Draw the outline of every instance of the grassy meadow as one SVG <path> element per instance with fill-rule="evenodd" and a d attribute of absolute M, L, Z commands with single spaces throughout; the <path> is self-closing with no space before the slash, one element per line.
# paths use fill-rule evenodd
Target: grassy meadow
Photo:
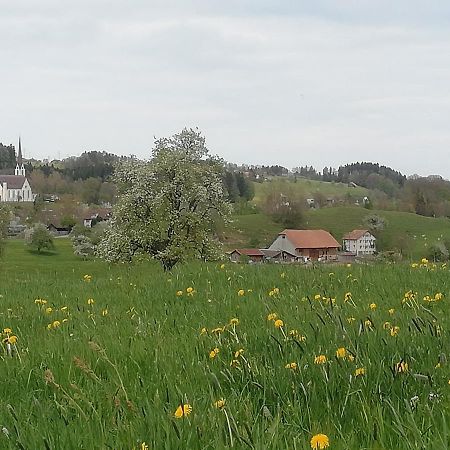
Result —
<path fill-rule="evenodd" d="M 230 263 L 184 264 L 165 274 L 155 262 L 143 261 L 130 265 L 110 266 L 102 262 L 79 260 L 72 255 L 69 240 L 57 239 L 55 254 L 37 255 L 26 250 L 22 241 L 9 241 L 0 266 L 0 326 L 3 331 L 0 396 L 0 449 L 298 449 L 310 449 L 313 435 L 327 435 L 329 448 L 323 436 L 316 448 L 369 450 L 424 449 L 444 450 L 450 448 L 449 316 L 450 278 L 446 265 L 325 266 L 321 267 L 234 265 Z"/>

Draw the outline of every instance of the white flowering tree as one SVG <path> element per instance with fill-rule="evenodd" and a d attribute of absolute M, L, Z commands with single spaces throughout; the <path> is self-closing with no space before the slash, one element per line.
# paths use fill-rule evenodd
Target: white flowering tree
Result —
<path fill-rule="evenodd" d="M 230 212 L 230 207 L 225 198 L 222 179 L 223 163 L 220 159 L 210 156 L 200 132 L 185 128 L 182 132 L 169 138 L 163 138 L 156 141 L 151 160 L 147 162 L 135 160 L 123 162 L 116 170 L 115 179 L 118 186 L 118 201 L 113 212 L 113 217 L 103 239 L 98 246 L 98 255 L 110 261 L 130 260 L 136 254 L 145 253 L 160 261 L 165 270 L 169 270 L 180 261 L 191 258 L 207 259 L 217 254 L 219 244 L 214 235 L 216 222 L 225 220 Z"/>

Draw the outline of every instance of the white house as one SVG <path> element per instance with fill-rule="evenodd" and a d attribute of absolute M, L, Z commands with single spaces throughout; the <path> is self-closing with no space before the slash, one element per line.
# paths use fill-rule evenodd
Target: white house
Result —
<path fill-rule="evenodd" d="M 14 175 L 0 175 L 0 202 L 33 202 L 35 198 L 28 180 L 26 177 L 25 169 L 22 158 L 21 142 L 19 138 L 19 149 L 16 167 L 15 170 Z"/>
<path fill-rule="evenodd" d="M 351 252 L 357 255 L 373 255 L 376 251 L 376 238 L 367 230 L 354 230 L 349 233 L 343 236 L 343 247 L 344 251 Z"/>

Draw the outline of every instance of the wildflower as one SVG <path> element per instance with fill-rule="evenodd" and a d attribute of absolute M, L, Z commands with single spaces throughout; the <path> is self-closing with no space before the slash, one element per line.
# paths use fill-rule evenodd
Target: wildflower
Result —
<path fill-rule="evenodd" d="M 329 447 L 329 439 L 327 435 L 323 434 L 315 434 L 311 439 L 310 443 L 313 450 L 322 450 L 328 447 Z"/>
<path fill-rule="evenodd" d="M 387 322 L 384 322 L 383 327 L 383 329 L 387 329 L 385 330 L 391 329 L 391 323 L 389 321 L 385 321 Z"/>
<path fill-rule="evenodd" d="M 47 300 L 41 299 L 39 298 L 34 300 L 35 304 L 44 305 L 47 303 Z"/>
<path fill-rule="evenodd" d="M 237 350 L 234 355 L 235 360 L 237 358 L 244 353 L 244 349 L 240 348 L 242 349 Z"/>
<path fill-rule="evenodd" d="M 366 319 L 364 323 L 365 327 L 370 328 L 374 327 L 373 326 L 373 324 L 371 320 L 370 319 Z"/>
<path fill-rule="evenodd" d="M 316 294 L 314 297 L 314 300 L 321 300 L 322 296 L 320 294 Z"/>
<path fill-rule="evenodd" d="M 339 348 L 338 348 L 336 352 L 336 357 L 339 358 L 345 358 L 347 354 L 347 352 L 345 348 L 343 347 Z"/>
<path fill-rule="evenodd" d="M 390 330 L 390 334 L 392 337 L 397 336 L 400 330 L 400 327 L 398 326 L 393 326 Z"/>
<path fill-rule="evenodd" d="M 351 323 L 355 321 L 357 319 L 354 317 L 348 317 L 347 320 L 347 322 L 351 324 Z"/>
<path fill-rule="evenodd" d="M 4 341 L 5 342 L 13 345 L 16 344 L 18 339 L 17 336 L 13 335 L 12 336 L 8 336 Z"/>
<path fill-rule="evenodd" d="M 230 325 L 238 325 L 239 323 L 239 319 L 237 318 L 232 318 L 230 321 Z"/>
<path fill-rule="evenodd" d="M 140 450 L 149 450 L 149 446 L 144 442 L 142 442 L 140 448 Z"/>
<path fill-rule="evenodd" d="M 214 407 L 220 410 L 224 408 L 226 403 L 225 399 L 221 398 L 220 399 L 214 402 Z"/>
<path fill-rule="evenodd" d="M 214 359 L 220 351 L 219 348 L 215 347 L 217 348 L 212 349 L 209 354 L 209 357 L 212 359 Z"/>
<path fill-rule="evenodd" d="M 439 292 L 440 293 L 436 293 L 434 297 L 435 302 L 436 301 L 439 301 L 443 299 L 443 294 Z"/>
<path fill-rule="evenodd" d="M 351 362 L 353 362 L 355 358 L 352 354 L 348 353 L 347 354 L 347 359 Z"/>
<path fill-rule="evenodd" d="M 47 329 L 50 330 L 52 329 L 52 323 L 50 323 L 47 325 Z"/>
<path fill-rule="evenodd" d="M 275 293 L 276 295 L 279 294 L 279 288 L 275 288 L 277 287 L 273 288 L 274 295 Z"/>
<path fill-rule="evenodd" d="M 429 263 L 427 262 L 429 262 L 427 258 L 422 258 L 421 260 L 421 264 L 425 265 Z"/>
<path fill-rule="evenodd" d="M 196 292 L 195 291 L 192 287 L 188 287 L 186 290 L 186 291 L 188 295 L 192 295 Z"/>
<path fill-rule="evenodd" d="M 237 292 L 238 296 L 244 296 L 245 294 L 245 290 L 241 289 Z"/>
<path fill-rule="evenodd" d="M 393 308 L 392 308 L 388 310 L 388 312 L 391 316 L 392 315 L 395 313 L 395 309 Z"/>
<path fill-rule="evenodd" d="M 281 278 L 285 278 L 286 276 L 286 275 L 283 271 L 280 275 Z"/>
<path fill-rule="evenodd" d="M 92 276 L 87 274 L 83 276 L 83 280 L 86 282 L 90 282 L 92 280 Z"/>
<path fill-rule="evenodd" d="M 355 377 L 361 376 L 365 375 L 366 371 L 366 369 L 364 368 L 357 368 L 355 371 Z"/>
<path fill-rule="evenodd" d="M 191 414 L 192 410 L 192 406 L 188 404 L 182 404 L 184 405 L 179 405 L 174 414 L 174 416 L 175 418 L 180 419 Z"/>
<path fill-rule="evenodd" d="M 238 360 L 234 359 L 230 362 L 230 367 L 237 368 L 239 365 L 240 364 Z"/>
<path fill-rule="evenodd" d="M 321 365 L 326 363 L 327 361 L 327 357 L 324 355 L 323 354 L 316 356 L 314 359 L 314 363 L 318 365 Z"/>
<path fill-rule="evenodd" d="M 277 314 L 275 313 L 271 313 L 267 316 L 267 320 L 269 321 L 273 321 L 277 319 Z"/>
<path fill-rule="evenodd" d="M 53 310 L 51 307 L 47 307 L 45 311 L 47 314 L 51 314 Z"/>
<path fill-rule="evenodd" d="M 404 361 L 401 361 L 395 365 L 395 372 L 400 373 L 405 373 L 409 371 L 408 363 Z"/>
<path fill-rule="evenodd" d="M 203 327 L 200 332 L 200 336 L 201 335 L 207 334 L 207 328 L 205 327 Z"/>
<path fill-rule="evenodd" d="M 57 320 L 55 320 L 52 324 L 52 328 L 54 328 L 54 329 L 59 327 L 61 324 L 61 322 Z"/>
<path fill-rule="evenodd" d="M 369 306 L 369 307 L 372 311 L 376 310 L 377 306 L 375 303 L 371 303 Z"/>
<path fill-rule="evenodd" d="M 417 263 L 412 263 L 411 266 L 412 268 L 416 268 L 420 265 Z"/>
<path fill-rule="evenodd" d="M 68 307 L 66 306 L 64 306 L 60 308 L 60 311 L 64 312 L 68 310 Z"/>
<path fill-rule="evenodd" d="M 176 297 L 177 296 L 179 297 L 183 295 L 183 291 L 182 290 L 178 290 L 176 293 Z"/>
<path fill-rule="evenodd" d="M 351 292 L 347 292 L 346 294 L 345 292 L 344 298 L 344 302 L 347 302 L 352 300 L 352 296 Z"/>
<path fill-rule="evenodd" d="M 287 369 L 296 370 L 298 367 L 296 362 L 292 362 L 285 365 L 286 370 Z"/>
<path fill-rule="evenodd" d="M 274 325 L 276 328 L 280 328 L 283 327 L 284 323 L 281 319 L 277 319 L 276 321 L 275 319 Z"/>
<path fill-rule="evenodd" d="M 225 264 L 221 264 L 220 267 L 221 271 L 222 270 L 225 268 Z"/>
<path fill-rule="evenodd" d="M 95 303 L 94 299 L 90 298 L 87 300 L 87 304 L 89 305 L 93 305 Z"/>
<path fill-rule="evenodd" d="M 104 318 L 107 314 L 108 316 L 108 309 L 103 309 L 101 313 L 101 314 Z"/>
<path fill-rule="evenodd" d="M 219 334 L 225 331 L 225 326 L 223 327 L 218 327 L 211 330 L 211 333 L 215 333 Z"/>
<path fill-rule="evenodd" d="M 4 334 L 8 334 L 12 333 L 12 329 L 8 327 L 6 328 L 4 328 L 3 332 Z"/>

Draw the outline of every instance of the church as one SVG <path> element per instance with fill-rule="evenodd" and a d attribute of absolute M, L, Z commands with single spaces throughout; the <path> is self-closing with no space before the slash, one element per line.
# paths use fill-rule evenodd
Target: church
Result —
<path fill-rule="evenodd" d="M 25 168 L 23 163 L 22 156 L 21 141 L 19 137 L 19 146 L 17 160 L 14 175 L 0 175 L 0 202 L 34 202 L 35 196 L 32 192 L 30 184 L 26 176 Z"/>

